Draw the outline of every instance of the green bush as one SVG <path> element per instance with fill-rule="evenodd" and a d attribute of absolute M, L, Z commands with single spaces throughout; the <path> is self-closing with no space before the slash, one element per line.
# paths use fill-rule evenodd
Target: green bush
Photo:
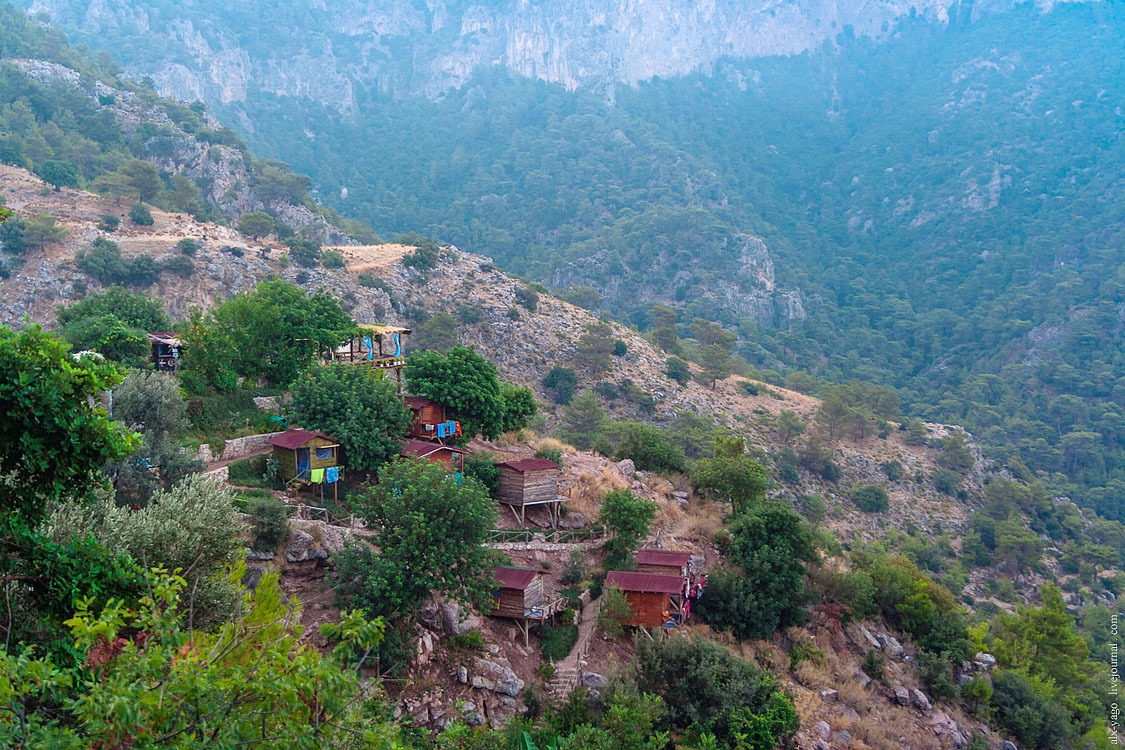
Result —
<path fill-rule="evenodd" d="M 854 488 L 849 492 L 849 497 L 861 511 L 873 513 L 886 511 L 889 507 L 889 497 L 887 493 L 882 487 L 875 485 L 862 485 Z"/>
<path fill-rule="evenodd" d="M 671 356 L 666 360 L 666 369 L 665 373 L 668 378 L 678 383 L 682 386 L 691 381 L 691 371 L 688 363 L 679 357 Z"/>
<path fill-rule="evenodd" d="M 863 660 L 861 667 L 864 673 L 871 679 L 877 681 L 882 680 L 885 663 L 883 655 L 878 651 L 874 649 L 868 649 Z"/>
<path fill-rule="evenodd" d="M 498 477 L 499 471 L 495 464 L 495 456 L 488 452 L 472 453 L 464 462 L 464 476 L 475 478 L 483 484 L 490 494 L 495 494 L 499 487 Z"/>
<path fill-rule="evenodd" d="M 613 584 L 603 589 L 601 600 L 601 605 L 598 611 L 597 620 L 598 627 L 610 637 L 618 637 L 624 634 L 624 629 L 631 620 L 633 616 L 632 606 L 623 592 Z"/>
<path fill-rule="evenodd" d="M 612 355 L 619 357 L 625 356 L 628 352 L 627 343 L 620 339 L 615 339 L 614 341 Z"/>
<path fill-rule="evenodd" d="M 1050 750 L 1067 747 L 1073 735 L 1068 711 L 1033 683 L 1029 678 L 1017 672 L 1002 670 L 992 674 L 993 693 L 992 700 L 993 713 L 997 725 L 1016 739 L 1021 748 L 1034 748 L 1038 750 Z"/>
<path fill-rule="evenodd" d="M 542 380 L 542 385 L 551 391 L 554 402 L 561 405 L 568 405 L 572 401 L 578 382 L 577 375 L 573 369 L 555 365 Z"/>
<path fill-rule="evenodd" d="M 882 469 L 889 481 L 896 482 L 902 480 L 906 474 L 903 465 L 897 460 L 891 460 L 881 464 Z"/>
<path fill-rule="evenodd" d="M 171 256 L 163 260 L 159 265 L 159 273 L 170 273 L 186 279 L 191 277 L 195 271 L 195 265 L 189 257 L 179 256 Z"/>
<path fill-rule="evenodd" d="M 634 670 L 638 691 L 663 697 L 669 713 L 668 720 L 676 730 L 713 734 L 723 747 L 742 749 L 788 747 L 800 724 L 793 705 L 773 678 L 753 665 L 736 657 L 723 647 L 700 638 L 671 638 L 657 642 L 642 640 L 637 643 Z"/>
<path fill-rule="evenodd" d="M 570 652 L 577 641 L 579 633 L 577 625 L 541 626 L 536 634 L 539 638 L 542 657 L 546 662 L 556 662 L 566 657 Z"/>
<path fill-rule="evenodd" d="M 516 301 L 523 307 L 530 312 L 534 312 L 537 308 L 539 297 L 538 293 L 534 290 L 527 286 L 516 288 L 515 295 Z"/>
<path fill-rule="evenodd" d="M 99 222 L 98 227 L 100 230 L 110 232 L 116 231 L 120 224 L 120 219 L 115 215 L 107 214 L 102 216 Z"/>
<path fill-rule="evenodd" d="M 144 226 L 151 226 L 155 223 L 153 217 L 148 207 L 141 203 L 136 203 L 130 208 L 129 215 L 131 220 L 135 225 Z"/>
<path fill-rule="evenodd" d="M 944 494 L 952 496 L 956 494 L 960 481 L 958 475 L 952 470 L 945 468 L 937 468 L 932 473 L 932 478 L 936 490 Z"/>
<path fill-rule="evenodd" d="M 271 496 L 270 498 L 256 498 L 247 503 L 247 513 L 251 518 L 253 526 L 252 539 L 252 548 L 257 551 L 273 551 L 287 535 L 288 525 L 287 504 Z"/>
<path fill-rule="evenodd" d="M 587 574 L 587 567 L 585 555 L 581 550 L 573 549 L 570 553 L 568 560 L 563 569 L 560 578 L 560 582 L 565 586 L 572 586 L 579 583 L 585 579 Z"/>
<path fill-rule="evenodd" d="M 610 437 L 614 444 L 613 457 L 618 461 L 628 458 L 633 461 L 637 469 L 652 471 L 685 472 L 688 468 L 686 456 L 678 445 L 673 442 L 666 431 L 656 426 L 641 422 L 628 421 L 613 424 L 610 429 Z"/>
<path fill-rule="evenodd" d="M 228 464 L 228 479 L 232 484 L 253 487 L 268 487 L 265 477 L 268 457 L 264 454 L 234 461 Z"/>
<path fill-rule="evenodd" d="M 321 264 L 323 268 L 330 270 L 341 269 L 345 267 L 346 263 L 344 257 L 340 252 L 333 250 L 327 250 L 322 252 L 321 257 Z"/>
<path fill-rule="evenodd" d="M 190 238 L 182 238 L 177 244 L 177 248 L 182 255 L 189 256 L 194 256 L 201 246 L 197 240 Z"/>
<path fill-rule="evenodd" d="M 535 452 L 535 457 L 545 459 L 553 462 L 561 466 L 563 465 L 563 456 L 561 450 L 557 449 L 546 449 L 540 448 Z"/>
<path fill-rule="evenodd" d="M 485 642 L 482 634 L 477 630 L 471 630 L 461 635 L 450 638 L 450 646 L 456 650 L 477 653 L 483 652 L 485 648 Z"/>

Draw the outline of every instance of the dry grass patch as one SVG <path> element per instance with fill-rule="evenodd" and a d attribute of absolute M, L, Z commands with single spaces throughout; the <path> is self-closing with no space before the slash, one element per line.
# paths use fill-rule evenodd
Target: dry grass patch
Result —
<path fill-rule="evenodd" d="M 536 451 L 556 451 L 563 455 L 572 455 L 578 452 L 575 447 L 557 439 L 549 437 L 537 438 L 533 437 L 530 442 Z"/>

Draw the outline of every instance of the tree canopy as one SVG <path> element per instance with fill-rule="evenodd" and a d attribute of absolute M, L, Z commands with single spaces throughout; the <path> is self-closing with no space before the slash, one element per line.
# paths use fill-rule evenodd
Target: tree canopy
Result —
<path fill-rule="evenodd" d="M 401 448 L 400 438 L 408 432 L 411 422 L 410 412 L 398 395 L 396 385 L 379 371 L 362 365 L 334 364 L 327 366 L 314 366 L 298 378 L 292 389 L 292 412 L 303 426 L 322 431 L 336 438 L 344 449 L 348 467 L 375 472 L 385 463 L 397 457 Z"/>

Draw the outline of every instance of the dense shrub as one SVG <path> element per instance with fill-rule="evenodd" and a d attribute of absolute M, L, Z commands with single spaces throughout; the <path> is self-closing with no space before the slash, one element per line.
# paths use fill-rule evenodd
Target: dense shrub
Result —
<path fill-rule="evenodd" d="M 614 445 L 613 454 L 614 460 L 631 459 L 638 469 L 649 471 L 683 472 L 687 470 L 687 460 L 681 448 L 672 441 L 667 432 L 659 427 L 645 423 L 629 421 L 612 424 L 610 438 Z"/>
<path fill-rule="evenodd" d="M 79 252 L 75 257 L 78 268 L 105 286 L 116 284 L 146 288 L 157 281 L 159 268 L 154 260 L 147 254 L 137 256 L 131 259 L 124 259 L 117 244 L 99 236 L 93 242 L 91 248 Z"/>
<path fill-rule="evenodd" d="M 130 208 L 129 215 L 131 220 L 135 225 L 144 226 L 150 226 L 154 224 L 154 219 L 148 207 L 141 203 L 136 203 Z"/>
<path fill-rule="evenodd" d="M 540 646 L 542 657 L 546 662 L 556 662 L 566 657 L 574 646 L 577 641 L 579 633 L 576 624 L 545 626 L 538 628 L 536 634 L 540 641 Z"/>
<path fill-rule="evenodd" d="M 475 478 L 482 483 L 490 494 L 495 494 L 499 486 L 498 477 L 499 471 L 495 464 L 495 456 L 488 452 L 481 452 L 470 455 L 464 462 L 464 476 Z"/>
<path fill-rule="evenodd" d="M 993 693 L 991 704 L 997 725 L 1015 738 L 1020 747 L 1048 750 L 1067 747 L 1073 734 L 1066 709 L 1041 690 L 1026 676 L 1014 671 L 1002 670 L 992 675 Z"/>
<path fill-rule="evenodd" d="M 247 513 L 250 517 L 253 525 L 252 542 L 252 548 L 257 551 L 273 551 L 287 535 L 288 525 L 288 518 L 287 505 L 275 497 L 252 499 L 247 505 Z"/>
<path fill-rule="evenodd" d="M 539 297 L 538 293 L 533 289 L 527 286 L 521 286 L 516 289 L 515 296 L 516 302 L 529 311 L 534 312 L 537 308 Z"/>
<path fill-rule="evenodd" d="M 551 391 L 553 399 L 557 404 L 568 405 L 573 398 L 578 382 L 577 375 L 573 369 L 556 365 L 552 367 L 542 381 L 542 385 Z"/>
<path fill-rule="evenodd" d="M 182 238 L 177 244 L 177 248 L 182 255 L 189 256 L 194 256 L 201 246 L 197 240 L 190 238 Z"/>
<path fill-rule="evenodd" d="M 634 668 L 638 690 L 661 696 L 668 707 L 670 726 L 678 731 L 694 731 L 713 734 L 727 748 L 771 748 L 788 746 L 799 727 L 799 719 L 794 707 L 773 678 L 753 665 L 737 658 L 723 647 L 700 638 L 671 638 L 658 642 L 638 640 Z M 736 741 L 737 735 L 743 735 L 742 741 Z"/>
<path fill-rule="evenodd" d="M 231 462 L 227 467 L 229 480 L 232 484 L 253 487 L 267 487 L 268 485 L 265 479 L 268 457 L 264 455 L 259 455 Z"/>
<path fill-rule="evenodd" d="M 679 357 L 671 356 L 666 360 L 666 369 L 665 373 L 668 378 L 680 384 L 681 386 L 687 384 L 691 379 L 691 371 L 688 363 Z"/>
<path fill-rule="evenodd" d="M 345 267 L 346 263 L 344 257 L 339 251 L 332 250 L 322 251 L 321 258 L 321 264 L 323 268 L 330 270 L 341 269 Z"/>
<path fill-rule="evenodd" d="M 849 492 L 849 496 L 859 510 L 871 513 L 887 511 L 889 504 L 889 497 L 887 492 L 880 486 L 867 484 L 855 487 Z"/>

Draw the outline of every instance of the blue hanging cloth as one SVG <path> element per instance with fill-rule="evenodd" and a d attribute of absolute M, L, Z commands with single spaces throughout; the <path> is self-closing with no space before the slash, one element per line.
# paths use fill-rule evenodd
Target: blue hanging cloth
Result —
<path fill-rule="evenodd" d="M 339 467 L 327 467 L 325 471 L 325 482 L 330 484 L 338 481 L 339 475 Z"/>
<path fill-rule="evenodd" d="M 366 358 L 368 360 L 373 360 L 374 348 L 371 337 L 363 337 L 362 341 L 363 345 L 367 346 L 368 352 Z"/>
<path fill-rule="evenodd" d="M 393 333 L 393 339 L 395 346 L 395 351 L 393 356 L 397 358 L 401 356 L 401 352 L 400 333 Z"/>

